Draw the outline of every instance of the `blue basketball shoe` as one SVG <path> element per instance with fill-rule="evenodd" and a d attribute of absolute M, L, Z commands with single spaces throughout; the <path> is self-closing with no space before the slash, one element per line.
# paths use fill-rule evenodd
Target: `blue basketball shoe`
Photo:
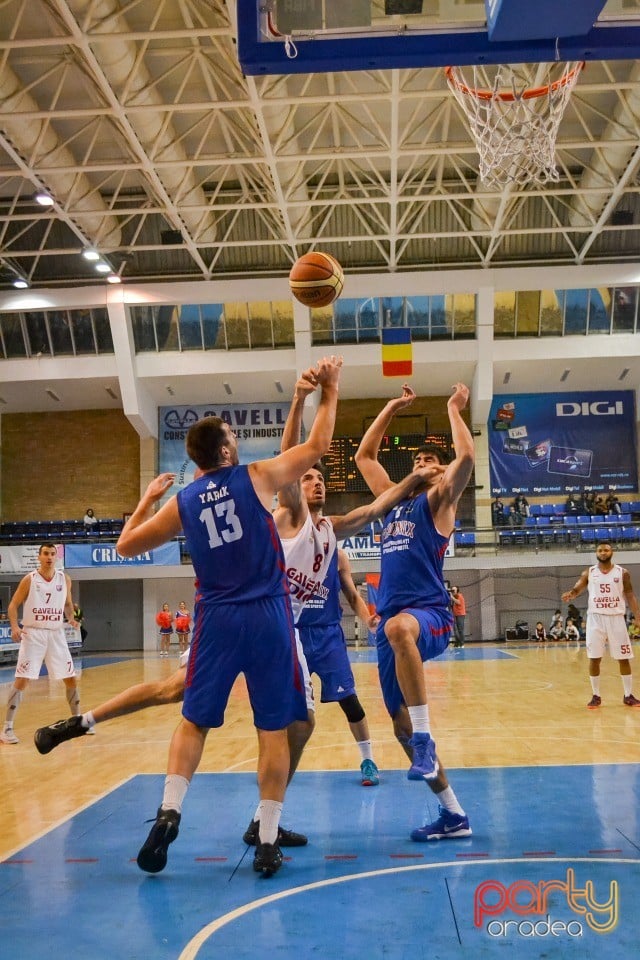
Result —
<path fill-rule="evenodd" d="M 467 816 L 449 812 L 439 805 L 439 817 L 432 823 L 425 824 L 423 827 L 414 829 L 411 833 L 411 840 L 418 842 L 424 842 L 443 839 L 453 839 L 471 836 L 472 832 Z"/>
<path fill-rule="evenodd" d="M 416 732 L 409 741 L 409 745 L 413 750 L 413 758 L 411 766 L 407 774 L 408 780 L 431 780 L 437 777 L 439 765 L 437 760 L 435 742 L 428 733 Z"/>
<path fill-rule="evenodd" d="M 361 782 L 363 786 L 377 786 L 379 783 L 379 775 L 378 768 L 372 759 L 366 759 L 362 761 L 360 768 L 361 774 Z"/>

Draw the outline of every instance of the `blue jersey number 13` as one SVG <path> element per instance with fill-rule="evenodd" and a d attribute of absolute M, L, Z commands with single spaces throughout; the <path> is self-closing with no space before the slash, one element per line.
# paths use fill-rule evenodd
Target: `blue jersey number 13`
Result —
<path fill-rule="evenodd" d="M 231 500 L 226 500 L 215 504 L 215 507 L 207 507 L 200 513 L 199 518 L 206 526 L 209 539 L 209 546 L 213 549 L 221 546 L 225 543 L 230 543 L 240 539 L 243 535 L 242 527 L 239 519 L 235 513 L 235 502 Z M 216 517 L 220 519 L 216 524 Z"/>

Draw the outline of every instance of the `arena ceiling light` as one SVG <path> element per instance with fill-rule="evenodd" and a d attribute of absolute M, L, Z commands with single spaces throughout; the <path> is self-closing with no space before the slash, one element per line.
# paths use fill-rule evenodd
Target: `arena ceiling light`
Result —
<path fill-rule="evenodd" d="M 115 273 L 110 273 L 106 278 L 107 282 L 113 284 L 118 284 L 122 282 L 119 275 Z"/>
<path fill-rule="evenodd" d="M 85 248 L 82 252 L 82 257 L 86 260 L 90 262 L 96 262 L 100 260 L 100 255 L 98 251 L 93 248 Z"/>
<path fill-rule="evenodd" d="M 94 264 L 94 267 L 97 272 L 104 274 L 111 274 L 112 270 L 111 266 L 107 263 L 101 260 L 100 260 Z"/>
<path fill-rule="evenodd" d="M 45 207 L 49 207 L 53 206 L 55 202 L 53 198 L 49 193 L 44 190 L 39 190 L 34 194 L 33 198 L 38 205 Z"/>
<path fill-rule="evenodd" d="M 17 289 L 28 289 L 30 285 L 26 279 L 22 277 L 17 277 L 12 280 L 12 285 Z"/>

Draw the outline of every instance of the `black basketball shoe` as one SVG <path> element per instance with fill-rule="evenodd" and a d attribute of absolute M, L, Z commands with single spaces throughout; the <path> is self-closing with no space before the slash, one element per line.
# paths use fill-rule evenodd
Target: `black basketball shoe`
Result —
<path fill-rule="evenodd" d="M 283 857 L 281 850 L 277 844 L 262 843 L 257 843 L 253 864 L 253 869 L 257 872 L 262 873 L 264 877 L 269 877 L 276 873 L 282 865 Z"/>
<path fill-rule="evenodd" d="M 137 864 L 144 871 L 150 873 L 157 873 L 163 870 L 167 862 L 167 851 L 170 844 L 175 840 L 178 835 L 181 816 L 176 810 L 171 809 L 165 810 L 159 807 L 155 822 L 145 842 L 138 853 Z"/>
<path fill-rule="evenodd" d="M 280 847 L 297 847 L 307 845 L 308 839 L 306 836 L 284 828 L 280 826 L 278 830 L 278 835 L 277 842 Z M 254 846 L 259 843 L 259 821 L 252 820 L 243 836 L 243 842 L 249 845 Z"/>
<path fill-rule="evenodd" d="M 34 735 L 34 742 L 37 749 L 41 754 L 47 754 L 61 743 L 88 734 L 88 728 L 82 727 L 81 720 L 81 716 L 73 716 L 56 722 L 56 723 L 37 729 Z"/>

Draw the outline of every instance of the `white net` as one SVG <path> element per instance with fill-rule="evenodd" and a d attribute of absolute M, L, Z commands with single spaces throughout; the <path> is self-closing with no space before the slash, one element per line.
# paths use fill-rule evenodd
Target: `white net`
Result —
<path fill-rule="evenodd" d="M 583 61 L 563 64 L 509 65 L 464 67 L 468 78 L 460 67 L 450 67 L 446 69 L 447 82 L 466 116 L 479 153 L 480 176 L 485 186 L 501 188 L 510 183 L 517 184 L 557 182 L 559 178 L 555 156 L 556 140 L 559 126 L 569 98 L 583 66 Z"/>

